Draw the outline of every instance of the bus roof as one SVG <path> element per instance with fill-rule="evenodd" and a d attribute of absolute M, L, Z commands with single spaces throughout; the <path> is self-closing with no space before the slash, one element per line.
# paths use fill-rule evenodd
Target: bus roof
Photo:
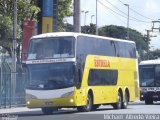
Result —
<path fill-rule="evenodd" d="M 79 36 L 94 37 L 98 38 L 107 39 L 115 41 L 119 41 L 133 43 L 135 44 L 135 42 L 133 41 L 118 39 L 117 38 L 105 37 L 101 36 L 86 34 L 81 33 L 69 32 L 55 32 L 53 33 L 46 33 L 37 35 L 32 37 L 31 39 L 38 38 L 52 37 L 67 36 L 72 36 L 76 37 Z"/>
<path fill-rule="evenodd" d="M 139 65 L 151 65 L 160 64 L 160 59 L 155 59 L 157 60 L 151 60 L 141 61 Z"/>

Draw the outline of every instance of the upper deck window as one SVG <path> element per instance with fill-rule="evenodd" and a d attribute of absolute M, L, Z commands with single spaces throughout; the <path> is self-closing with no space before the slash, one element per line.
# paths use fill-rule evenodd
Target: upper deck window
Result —
<path fill-rule="evenodd" d="M 68 36 L 66 37 L 52 37 L 40 38 L 32 39 L 30 42 L 28 53 L 28 58 L 27 58 L 28 60 L 43 59 L 65 58 L 69 58 L 74 57 L 75 51 L 74 53 L 75 49 L 75 38 L 73 37 Z"/>

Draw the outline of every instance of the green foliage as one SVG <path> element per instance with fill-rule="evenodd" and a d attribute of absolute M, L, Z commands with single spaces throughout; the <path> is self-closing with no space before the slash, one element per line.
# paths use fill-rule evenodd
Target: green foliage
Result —
<path fill-rule="evenodd" d="M 151 59 L 160 58 L 160 49 L 155 49 L 157 50 L 150 51 L 149 54 L 149 59 Z"/>
<path fill-rule="evenodd" d="M 72 16 L 72 12 L 71 12 L 73 8 L 71 7 L 72 1 L 73 0 L 58 0 L 58 30 L 60 31 L 64 31 L 65 26 L 64 22 L 65 22 L 64 18 L 67 17 Z"/>
<path fill-rule="evenodd" d="M 126 39 L 127 37 L 127 28 L 126 28 L 122 26 L 119 26 L 111 25 L 109 26 L 105 26 L 99 29 L 99 35 L 103 36 L 114 37 L 112 38 Z M 140 50 L 145 50 L 147 49 L 147 45 L 145 41 L 145 37 L 139 32 L 135 30 L 131 29 L 129 29 L 129 39 L 133 41 L 135 41 L 137 48 L 138 50 L 142 49 Z"/>
<path fill-rule="evenodd" d="M 1 46 L 11 55 L 12 42 L 13 34 L 13 0 L 0 0 L 0 20 L 1 18 L 0 25 L 0 32 L 1 36 L 0 41 L 0 46 Z M 17 47 L 19 43 L 20 45 L 22 34 L 22 28 L 21 28 L 23 20 L 27 19 L 31 19 L 31 17 L 32 17 L 36 18 L 35 14 L 39 12 L 41 10 L 37 7 L 36 6 L 36 2 L 32 0 L 17 0 Z"/>
<path fill-rule="evenodd" d="M 127 28 L 126 28 L 122 26 L 108 25 L 110 26 L 106 26 L 99 28 L 98 32 L 100 36 L 104 36 L 116 38 L 121 39 L 126 39 L 127 37 Z M 135 41 L 137 49 L 138 53 L 139 51 L 140 59 L 145 59 L 146 57 L 145 52 L 147 49 L 147 43 L 145 39 L 146 39 L 141 33 L 135 30 L 131 29 L 129 29 L 129 36 L 130 40 Z M 95 24 L 90 24 L 90 26 L 84 26 L 80 27 L 82 28 L 82 33 L 93 34 L 97 33 L 96 32 L 96 28 Z"/>
<path fill-rule="evenodd" d="M 74 32 L 74 28 L 72 24 L 66 23 L 65 26 L 66 32 Z"/>
<path fill-rule="evenodd" d="M 5 51 L 9 51 L 8 52 L 11 56 L 11 49 L 10 49 L 12 45 L 12 41 L 13 29 L 12 21 L 11 21 L 10 17 L 4 16 L 5 17 L 1 16 L 0 17 L 1 21 L 0 19 L 0 36 L 1 34 L 0 41 L 0 46 L 1 46 L 6 50 L 3 50 L 3 52 Z"/>
<path fill-rule="evenodd" d="M 13 0 L 0 0 L 0 20 L 1 18 L 0 25 L 0 35 L 1 33 L 0 42 L 0 46 L 1 46 L 11 55 L 12 42 L 13 32 Z M 40 12 L 40 8 L 37 7 L 37 4 L 38 0 L 17 0 L 17 45 L 18 47 L 21 42 L 22 34 L 22 22 L 26 19 L 37 19 L 37 13 Z M 64 26 L 64 18 L 72 15 L 71 9 L 72 11 L 71 3 L 72 5 L 72 0 L 58 0 L 58 26 L 60 31 Z"/>
<path fill-rule="evenodd" d="M 25 19 L 30 19 L 33 13 L 35 14 L 39 12 L 40 10 L 37 6 L 36 8 L 36 3 L 31 1 L 34 1 L 32 0 L 17 0 L 17 23 L 19 23 L 20 21 L 20 23 Z M 0 0 L 0 15 L 4 16 L 8 16 L 8 17 L 12 18 L 13 14 L 13 0 Z"/>
<path fill-rule="evenodd" d="M 119 26 L 112 25 L 108 26 L 105 26 L 101 28 L 99 28 L 99 35 L 103 36 L 114 37 L 112 38 L 126 39 L 127 37 L 127 28 L 126 28 L 122 26 Z M 135 42 L 136 44 L 137 49 L 139 53 L 141 59 L 143 59 L 144 51 L 146 51 L 147 47 L 147 43 L 145 41 L 145 37 L 139 32 L 135 30 L 131 29 L 129 29 L 129 40 L 131 40 Z"/>
<path fill-rule="evenodd" d="M 81 31 L 82 33 L 91 34 L 96 34 L 96 25 L 91 23 L 90 25 L 84 26 L 81 27 Z"/>

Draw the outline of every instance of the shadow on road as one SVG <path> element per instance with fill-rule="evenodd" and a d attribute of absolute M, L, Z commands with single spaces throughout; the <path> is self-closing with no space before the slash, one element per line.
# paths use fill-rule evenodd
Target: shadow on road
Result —
<path fill-rule="evenodd" d="M 14 115 L 19 117 L 23 117 L 36 116 L 47 116 L 43 114 L 41 110 L 36 110 L 38 111 L 31 111 L 21 112 L 7 113 L 9 115 Z M 50 115 L 60 115 L 73 114 L 77 113 L 84 114 L 90 114 L 90 112 L 78 112 L 77 109 L 69 110 L 64 110 L 60 109 L 59 111 L 55 112 L 54 112 Z M 91 112 L 102 111 L 115 110 L 112 108 L 100 108 L 95 111 L 91 111 Z M 0 114 L 0 116 L 3 116 L 5 114 Z"/>
<path fill-rule="evenodd" d="M 106 105 L 108 106 L 102 106 L 98 109 L 96 111 L 87 112 L 78 112 L 77 109 L 73 108 L 75 109 L 61 109 L 57 112 L 52 112 L 54 113 L 50 115 L 65 115 L 69 114 L 68 115 L 77 113 L 80 114 L 94 114 L 94 112 L 96 113 L 97 112 L 109 111 L 113 110 L 114 112 L 114 109 L 110 106 Z M 21 112 L 7 113 L 9 115 L 16 115 L 20 117 L 24 117 L 37 116 L 46 116 L 48 115 L 44 115 L 41 110 L 36 110 L 34 111 L 29 111 Z M 143 102 L 132 102 L 134 103 L 129 103 L 128 108 L 126 109 L 130 110 L 128 109 L 133 109 L 135 108 L 131 106 L 148 106 Z M 160 102 L 153 102 L 155 103 L 151 105 L 160 105 Z M 4 115 L 5 114 L 0 114 L 0 116 Z"/>
<path fill-rule="evenodd" d="M 132 105 L 130 106 L 135 105 L 146 105 L 144 101 L 139 101 L 141 102 L 131 102 L 129 105 L 129 106 Z M 149 105 L 160 105 L 160 104 L 159 100 L 158 102 L 155 102 L 152 104 Z"/>

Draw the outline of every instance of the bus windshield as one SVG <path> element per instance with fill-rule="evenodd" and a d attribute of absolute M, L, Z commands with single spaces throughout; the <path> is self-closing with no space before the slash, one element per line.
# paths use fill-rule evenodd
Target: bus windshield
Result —
<path fill-rule="evenodd" d="M 40 38 L 32 39 L 30 42 L 28 53 L 28 57 L 27 58 L 28 60 L 45 59 L 63 58 L 69 58 L 74 57 L 75 45 L 75 38 L 73 37 L 68 36 L 64 37 L 52 37 Z"/>
<path fill-rule="evenodd" d="M 47 90 L 60 89 L 69 87 L 73 87 L 75 82 L 74 80 L 75 76 L 75 72 L 74 65 L 75 67 L 74 63 L 54 63 L 50 64 L 32 64 L 28 65 L 28 79 L 29 79 L 28 83 L 27 88 L 31 89 L 40 90 Z"/>
<path fill-rule="evenodd" d="M 143 87 L 160 87 L 160 65 L 147 65 L 143 66 L 140 66 L 140 86 Z"/>

